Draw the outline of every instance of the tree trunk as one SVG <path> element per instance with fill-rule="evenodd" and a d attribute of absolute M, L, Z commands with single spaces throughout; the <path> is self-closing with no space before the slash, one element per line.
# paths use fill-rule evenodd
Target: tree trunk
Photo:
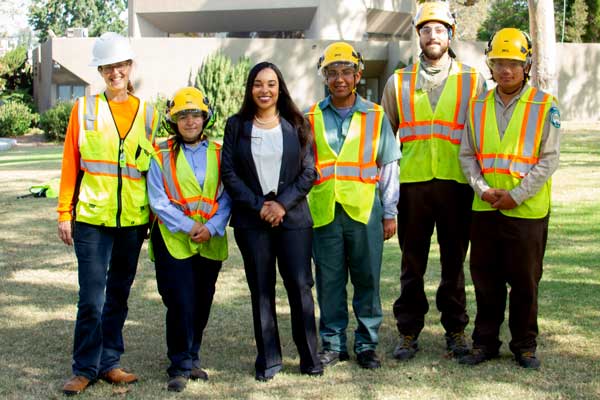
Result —
<path fill-rule="evenodd" d="M 532 85 L 533 86 L 557 96 L 558 91 L 557 72 L 555 33 L 554 13 L 553 2 L 550 0 L 528 0 L 530 29 L 533 46 Z"/>

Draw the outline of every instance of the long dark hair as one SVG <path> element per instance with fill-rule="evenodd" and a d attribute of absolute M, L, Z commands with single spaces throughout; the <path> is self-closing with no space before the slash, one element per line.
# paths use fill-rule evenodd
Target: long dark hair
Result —
<path fill-rule="evenodd" d="M 252 90 L 255 79 L 261 70 L 268 68 L 272 69 L 276 74 L 279 84 L 279 91 L 278 100 L 276 105 L 281 117 L 288 121 L 295 129 L 298 133 L 301 145 L 303 146 L 310 142 L 311 138 L 311 130 L 305 118 L 291 98 L 286 84 L 282 74 L 278 67 L 274 64 L 269 62 L 260 62 L 253 67 L 250 71 L 246 82 L 244 98 L 240 109 L 238 115 L 247 120 L 252 120 L 258 111 L 252 95 Z"/>

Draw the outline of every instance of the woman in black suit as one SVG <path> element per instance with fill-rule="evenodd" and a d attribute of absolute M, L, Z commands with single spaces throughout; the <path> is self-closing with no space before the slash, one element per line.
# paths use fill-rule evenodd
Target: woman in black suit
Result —
<path fill-rule="evenodd" d="M 276 260 L 287 292 L 291 313 L 293 338 L 299 352 L 301 373 L 309 375 L 321 375 L 323 370 L 318 357 L 314 305 L 311 288 L 314 284 L 311 267 L 312 220 L 307 203 L 306 197 L 316 177 L 310 131 L 304 118 L 292 100 L 279 69 L 272 63 L 262 62 L 252 68 L 247 79 L 244 100 L 239 112 L 228 119 L 225 129 L 221 168 L 223 184 L 233 201 L 230 225 L 234 228 L 234 237 L 243 257 L 246 276 L 251 295 L 255 336 L 258 354 L 255 362 L 256 380 L 268 381 L 283 368 L 275 305 Z"/>

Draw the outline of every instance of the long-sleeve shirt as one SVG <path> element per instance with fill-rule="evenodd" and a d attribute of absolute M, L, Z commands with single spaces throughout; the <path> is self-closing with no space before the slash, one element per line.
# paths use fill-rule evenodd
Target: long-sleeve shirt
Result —
<path fill-rule="evenodd" d="M 79 102 L 76 102 L 71 112 L 66 134 L 63 150 L 63 154 L 60 187 L 57 210 L 59 215 L 59 222 L 72 220 L 73 207 L 76 201 L 77 192 L 75 193 L 78 177 L 80 173 L 80 161 L 79 142 L 80 126 L 78 114 L 78 108 Z M 136 115 L 140 101 L 137 97 L 129 95 L 127 102 L 116 102 L 109 100 L 109 105 L 121 139 L 127 134 Z M 157 122 L 153 120 L 153 125 Z"/>
<path fill-rule="evenodd" d="M 551 123 L 553 115 L 549 111 L 541 138 L 539 158 L 538 162 L 521 181 L 518 185 L 509 192 L 514 201 L 519 205 L 539 192 L 543 185 L 551 176 L 558 166 L 560 151 L 560 130 Z M 475 154 L 475 146 L 470 125 L 468 125 L 462 140 L 459 157 L 463 171 L 469 183 L 480 198 L 490 187 L 481 173 L 481 168 Z M 501 99 L 496 88 L 494 92 L 494 96 L 496 116 L 496 121 L 501 140 L 504 135 L 518 100 L 529 87 L 529 85 L 524 85 L 523 89 L 505 105 Z M 553 101 L 552 110 L 559 110 Z"/>
<path fill-rule="evenodd" d="M 379 145 L 376 158 L 376 162 L 380 170 L 380 179 L 378 183 L 378 188 L 383 207 L 385 219 L 393 219 L 397 214 L 397 206 L 399 198 L 398 161 L 401 157 L 401 153 L 398 143 L 395 138 L 388 119 L 384 116 L 382 124 Z M 349 129 L 351 120 L 355 111 L 363 112 L 367 112 L 370 108 L 367 102 L 357 95 L 355 102 L 351 109 L 343 119 L 331 102 L 330 95 L 319 103 L 319 107 L 322 111 L 326 138 L 332 150 L 339 154 Z"/>
<path fill-rule="evenodd" d="M 167 195 L 165 190 L 162 172 L 158 163 L 153 158 L 147 177 L 148 192 L 150 205 L 153 211 L 164 224 L 171 233 L 179 232 L 189 233 L 194 225 L 195 221 L 179 209 L 172 204 Z M 204 140 L 194 147 L 183 144 L 180 149 L 184 154 L 188 163 L 193 171 L 198 183 L 202 187 L 205 179 L 206 171 L 208 141 Z M 223 236 L 225 232 L 226 227 L 231 211 L 231 200 L 226 191 L 222 191 L 217 200 L 219 206 L 216 212 L 205 224 L 211 235 Z"/>

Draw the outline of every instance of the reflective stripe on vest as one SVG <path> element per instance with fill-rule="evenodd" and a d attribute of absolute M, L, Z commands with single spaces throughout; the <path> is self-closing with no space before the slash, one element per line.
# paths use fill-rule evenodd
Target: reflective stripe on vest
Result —
<path fill-rule="evenodd" d="M 324 122 L 323 115 L 317 104 L 311 107 L 307 115 L 313 131 L 315 164 L 318 175 L 308 197 L 308 201 L 315 228 L 329 224 L 334 218 L 336 202 L 341 204 L 349 217 L 364 224 L 368 223 L 375 197 L 375 190 L 379 175 L 376 160 L 384 114 L 383 109 L 378 105 L 372 103 L 371 109 L 366 112 L 355 111 L 350 122 L 347 134 L 339 154 L 335 153 L 328 144 Z"/>
<path fill-rule="evenodd" d="M 475 155 L 485 180 L 490 187 L 509 191 L 520 185 L 521 181 L 538 162 L 542 135 L 553 99 L 551 95 L 530 87 L 518 99 L 507 127 L 501 138 L 497 123 L 494 89 L 472 101 L 470 116 L 471 133 L 475 150 Z M 550 203 L 551 179 L 542 185 L 539 191 L 511 210 L 499 210 L 504 214 L 511 217 L 532 219 L 545 217 L 549 211 Z M 473 203 L 473 211 L 494 211 L 490 204 L 484 201 L 478 196 L 474 196 Z"/>
<path fill-rule="evenodd" d="M 494 103 L 494 90 L 489 91 L 485 96 L 473 101 L 472 111 L 470 116 L 473 129 L 474 141 L 477 151 L 476 156 L 483 174 L 492 172 L 513 175 L 523 178 L 538 161 L 538 157 L 543 123 L 551 99 L 551 95 L 530 87 L 522 96 L 518 105 L 525 104 L 524 116 L 520 128 L 518 154 L 485 153 L 484 148 L 484 141 L 487 127 L 486 123 L 491 122 L 495 123 L 495 106 L 491 111 L 487 108 Z"/>
<path fill-rule="evenodd" d="M 77 221 L 111 227 L 119 227 L 143 225 L 148 222 L 149 212 L 145 178 L 143 174 L 148 168 L 150 155 L 153 150 L 151 140 L 146 139 L 149 129 L 152 140 L 152 126 L 147 130 L 146 121 L 153 121 L 154 114 L 145 117 L 142 113 L 146 109 L 144 101 L 140 99 L 136 114 L 131 123 L 130 130 L 124 138 L 120 136 L 106 97 L 102 95 L 82 97 L 78 99 L 79 135 L 78 146 L 80 154 L 80 169 L 84 172 L 79 189 L 75 213 Z"/>
<path fill-rule="evenodd" d="M 212 197 L 207 197 L 200 195 L 185 197 L 180 186 L 176 171 L 177 158 L 173 149 L 173 140 L 168 140 L 159 145 L 160 151 L 160 160 L 163 172 L 163 180 L 166 194 L 173 205 L 189 216 L 199 215 L 206 220 L 210 219 L 214 215 L 218 209 L 218 204 L 216 200 L 221 194 L 223 190 L 223 186 L 220 182 L 220 177 L 216 186 L 217 190 Z M 216 150 L 217 166 L 220 171 L 220 152 Z M 185 157 L 181 150 L 179 153 L 181 157 Z M 218 150 L 220 147 L 215 144 Z"/>
<path fill-rule="evenodd" d="M 397 71 L 397 102 L 398 108 L 400 141 L 403 143 L 416 140 L 428 140 L 432 137 L 449 141 L 454 144 L 460 144 L 463 129 L 465 125 L 468 106 L 476 88 L 476 71 L 471 67 L 468 72 L 463 72 L 464 66 L 458 62 L 459 72 L 455 76 L 457 80 L 456 89 L 456 101 L 454 107 L 453 120 L 418 120 L 415 110 L 415 103 L 416 83 L 420 63 L 416 63 L 410 70 L 403 70 Z"/>
<path fill-rule="evenodd" d="M 89 131 L 98 131 L 98 107 L 101 100 L 99 96 L 83 96 L 84 107 L 80 107 L 80 123 L 84 130 Z M 81 156 L 80 163 L 80 168 L 84 171 L 91 174 L 118 177 L 118 165 L 117 161 L 107 160 L 87 159 Z M 144 107 L 145 119 L 145 134 L 148 141 L 152 142 L 152 125 L 154 113 L 153 107 L 144 102 L 139 105 Z M 121 176 L 126 179 L 140 180 L 142 176 L 136 165 L 129 163 L 125 163 L 121 168 Z M 82 116 L 82 110 L 86 113 Z M 80 145 L 82 139 L 80 134 Z"/>
<path fill-rule="evenodd" d="M 403 156 L 400 162 L 400 183 L 426 182 L 434 179 L 453 180 L 459 183 L 467 183 L 461 168 L 458 155 L 463 132 L 467 121 L 469 101 L 477 92 L 478 73 L 472 68 L 453 61 L 455 72 L 449 74 L 443 85 L 436 107 L 432 109 L 428 93 L 416 88 L 421 64 L 418 63 L 395 72 L 395 79 L 399 124 L 398 133 Z"/>
<path fill-rule="evenodd" d="M 374 108 L 366 113 L 359 113 L 361 130 L 360 133 L 360 146 L 359 151 L 360 159 L 356 162 L 340 162 L 336 160 L 325 162 L 320 161 L 319 153 L 315 143 L 313 144 L 314 148 L 315 165 L 319 175 L 314 184 L 317 185 L 327 180 L 335 178 L 341 180 L 359 181 L 369 183 L 374 183 L 379 180 L 378 169 L 376 163 L 377 146 L 381 129 L 381 121 L 383 109 L 378 105 L 374 103 Z M 321 110 L 317 110 L 318 104 L 314 104 L 310 109 L 308 115 L 310 123 L 313 129 L 313 135 L 315 135 L 315 113 L 319 114 L 319 118 L 322 118 Z"/>

